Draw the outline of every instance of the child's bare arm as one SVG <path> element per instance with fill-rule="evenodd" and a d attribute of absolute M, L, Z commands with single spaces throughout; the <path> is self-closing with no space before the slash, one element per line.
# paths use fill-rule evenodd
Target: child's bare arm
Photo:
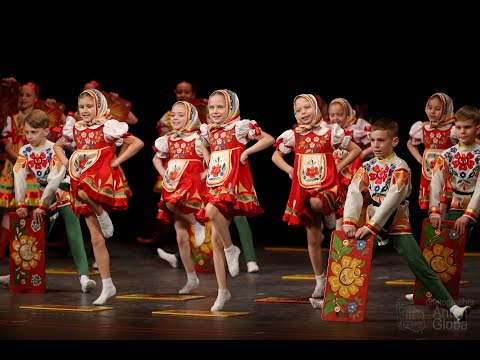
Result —
<path fill-rule="evenodd" d="M 417 146 L 413 144 L 411 139 L 410 138 L 407 142 L 407 147 L 410 152 L 413 156 L 418 162 L 418 163 L 422 164 L 423 160 L 423 156 L 420 153 Z"/>
<path fill-rule="evenodd" d="M 292 179 L 293 175 L 293 167 L 288 164 L 284 159 L 284 153 L 278 150 L 276 150 L 272 156 L 272 160 L 274 164 L 289 175 L 290 179 Z"/>
<path fill-rule="evenodd" d="M 274 144 L 275 140 L 272 136 L 267 133 L 263 131 L 260 135 L 255 136 L 254 139 L 258 141 L 253 145 L 245 150 L 241 155 L 241 156 L 240 160 L 243 164 L 248 157 L 248 156 L 252 154 L 260 151 L 265 149 Z"/>
<path fill-rule="evenodd" d="M 123 152 L 115 159 L 111 162 L 111 166 L 113 167 L 118 166 L 122 163 L 130 158 L 136 154 L 144 145 L 143 141 L 133 135 L 130 135 L 124 138 L 124 142 L 127 146 Z"/>
<path fill-rule="evenodd" d="M 69 161 L 66 155 L 64 150 L 65 146 L 61 141 L 61 139 L 58 139 L 54 145 L 53 148 L 55 153 L 59 159 L 62 164 L 68 169 L 68 163 Z"/>
<path fill-rule="evenodd" d="M 348 155 L 337 164 L 337 171 L 339 172 L 345 167 L 354 161 L 361 153 L 361 148 L 352 141 L 350 141 L 345 149 L 349 152 Z"/>
<path fill-rule="evenodd" d="M 162 178 L 164 178 L 163 177 L 165 173 L 165 169 L 163 165 L 163 161 L 162 159 L 157 157 L 158 156 L 154 156 L 152 160 L 153 164 L 155 168 L 158 172 Z"/>

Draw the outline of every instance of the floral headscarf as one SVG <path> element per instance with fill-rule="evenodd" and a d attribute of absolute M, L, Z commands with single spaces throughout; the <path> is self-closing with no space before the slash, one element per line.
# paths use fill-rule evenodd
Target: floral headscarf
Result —
<path fill-rule="evenodd" d="M 167 133 L 167 135 L 171 135 L 171 140 L 176 140 L 180 138 L 184 134 L 190 134 L 197 131 L 200 127 L 200 122 L 197 108 L 192 104 L 186 101 L 177 101 L 172 107 L 172 109 L 175 105 L 180 104 L 184 105 L 186 110 L 187 116 L 187 121 L 185 125 L 182 129 L 177 130 L 173 130 Z"/>
<path fill-rule="evenodd" d="M 301 95 L 297 95 L 294 99 L 294 114 L 298 124 L 296 128 L 295 129 L 296 132 L 301 133 L 307 131 L 309 131 L 320 126 L 320 122 L 322 119 L 322 114 L 318 105 L 318 103 L 314 95 L 310 94 L 299 94 Z M 314 121 L 310 124 L 306 125 L 302 124 L 298 118 L 297 119 L 297 114 L 295 112 L 295 104 L 296 100 L 300 97 L 301 97 L 305 99 L 311 103 L 311 104 L 315 109 L 315 117 Z"/>
<path fill-rule="evenodd" d="M 454 121 L 454 114 L 453 101 L 449 96 L 444 93 L 439 92 L 432 95 L 428 100 L 425 107 L 426 114 L 428 109 L 428 104 L 432 98 L 437 97 L 439 98 L 442 104 L 442 113 L 440 118 L 438 122 L 434 123 L 430 122 L 431 127 L 436 127 L 451 123 Z"/>
<path fill-rule="evenodd" d="M 96 113 L 95 117 L 92 121 L 88 122 L 81 120 L 77 121 L 77 126 L 82 125 L 88 127 L 95 125 L 102 125 L 107 120 L 111 118 L 111 115 L 106 98 L 99 90 L 95 89 L 89 89 L 83 91 L 79 96 L 79 97 L 86 93 L 93 98 L 95 107 L 96 109 Z"/>
<path fill-rule="evenodd" d="M 331 101 L 330 106 L 335 103 L 337 103 L 341 105 L 346 113 L 346 121 L 344 126 L 347 127 L 350 125 L 354 124 L 356 120 L 356 113 L 351 106 L 351 105 L 348 100 L 347 100 L 343 98 L 335 98 L 335 99 Z"/>

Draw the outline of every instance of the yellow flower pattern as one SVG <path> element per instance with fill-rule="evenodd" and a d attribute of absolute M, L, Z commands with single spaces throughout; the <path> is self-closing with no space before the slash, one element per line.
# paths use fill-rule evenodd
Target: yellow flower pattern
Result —
<path fill-rule="evenodd" d="M 353 295 L 357 294 L 359 291 L 359 287 L 363 286 L 364 280 L 365 278 L 361 276 L 361 271 L 358 267 L 362 262 L 360 259 L 353 258 L 344 255 L 341 259 L 341 264 L 334 261 L 331 264 L 331 269 L 334 275 L 329 277 L 328 281 L 331 287 L 332 291 L 337 292 L 344 298 L 346 299 Z"/>
<path fill-rule="evenodd" d="M 423 250 L 423 254 L 426 260 L 429 264 L 431 268 L 444 283 L 448 282 L 457 271 L 457 267 L 454 263 L 454 259 L 451 255 L 453 254 L 454 250 L 448 247 L 446 247 L 440 244 L 435 244 L 432 249 L 426 248 Z"/>
<path fill-rule="evenodd" d="M 13 242 L 13 251 L 11 257 L 14 261 L 16 266 L 21 266 L 25 270 L 30 270 L 36 268 L 42 256 L 42 252 L 37 248 L 38 242 L 36 238 L 24 235 L 23 235 L 18 239 L 17 237 Z"/>

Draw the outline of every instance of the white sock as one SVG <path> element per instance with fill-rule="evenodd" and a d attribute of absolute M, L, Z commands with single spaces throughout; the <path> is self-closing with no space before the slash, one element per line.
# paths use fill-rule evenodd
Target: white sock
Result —
<path fill-rule="evenodd" d="M 113 235 L 114 229 L 113 224 L 107 212 L 103 211 L 104 212 L 100 215 L 96 215 L 99 222 L 102 232 L 105 238 L 109 238 Z"/>
<path fill-rule="evenodd" d="M 414 301 L 413 296 L 415 294 L 411 293 L 413 294 L 406 294 L 405 297 L 406 299 L 413 302 Z"/>
<path fill-rule="evenodd" d="M 87 275 L 81 275 L 79 279 L 81 284 L 82 291 L 85 293 L 89 292 L 89 290 L 95 288 L 96 286 L 96 282 L 88 277 Z"/>
<path fill-rule="evenodd" d="M 313 298 L 323 298 L 324 296 L 325 284 L 326 286 L 325 277 L 323 273 L 322 275 L 314 277 L 316 278 L 316 286 L 314 291 L 312 295 Z"/>
<path fill-rule="evenodd" d="M 461 322 L 462 321 L 466 320 L 467 316 L 469 313 L 471 309 L 470 306 L 461 307 L 457 305 L 454 305 L 449 309 L 451 313 L 452 313 L 456 320 Z"/>
<path fill-rule="evenodd" d="M 324 304 L 324 300 L 321 300 L 313 298 L 309 298 L 309 300 L 311 304 L 314 309 L 322 309 Z"/>
<path fill-rule="evenodd" d="M 247 263 L 247 272 L 249 273 L 258 272 L 259 270 L 258 263 L 257 265 L 256 261 L 250 261 L 248 262 Z"/>
<path fill-rule="evenodd" d="M 196 289 L 199 285 L 199 280 L 197 276 L 196 272 L 187 273 L 187 282 L 185 286 L 179 291 L 179 294 L 189 294 L 192 290 Z"/>
<path fill-rule="evenodd" d="M 228 289 L 218 289 L 218 295 L 216 300 L 214 304 L 211 308 L 212 313 L 213 312 L 222 310 L 226 302 L 230 300 L 231 299 L 231 295 Z"/>
<path fill-rule="evenodd" d="M 114 286 L 111 278 L 106 278 L 108 279 L 102 279 L 102 291 L 98 299 L 93 302 L 93 305 L 103 305 L 108 299 L 116 294 L 116 290 L 115 286 Z"/>
<path fill-rule="evenodd" d="M 224 250 L 226 258 L 228 269 L 232 277 L 237 276 L 239 273 L 239 257 L 241 252 L 239 248 L 236 246 L 232 244 L 229 248 L 225 248 Z"/>
<path fill-rule="evenodd" d="M 198 222 L 196 222 L 193 226 L 193 227 L 195 238 L 194 243 L 196 248 L 197 247 L 201 246 L 205 241 L 205 237 L 206 237 L 205 231 L 206 227 L 200 223 Z"/>
<path fill-rule="evenodd" d="M 166 252 L 162 249 L 161 248 L 157 248 L 157 252 L 160 258 L 166 261 L 174 268 L 179 268 L 180 264 L 179 260 L 178 260 L 174 254 L 171 254 Z"/>
<path fill-rule="evenodd" d="M 9 274 L 7 275 L 0 276 L 0 285 L 4 286 L 5 287 L 9 287 L 10 283 L 10 276 Z"/>

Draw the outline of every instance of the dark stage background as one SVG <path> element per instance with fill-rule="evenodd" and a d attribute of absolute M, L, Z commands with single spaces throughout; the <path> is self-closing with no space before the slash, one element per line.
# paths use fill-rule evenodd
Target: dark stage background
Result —
<path fill-rule="evenodd" d="M 155 124 L 174 102 L 173 88 L 178 81 L 185 80 L 193 82 L 199 96 L 206 97 L 215 89 L 226 88 L 236 91 L 240 100 L 241 118 L 256 119 L 263 130 L 276 137 L 295 123 L 292 107 L 294 96 L 301 93 L 318 93 L 328 101 L 336 97 L 344 97 L 354 104 L 367 103 L 374 119 L 383 116 L 391 116 L 399 123 L 401 142 L 396 152 L 409 163 L 413 171 L 414 188 L 410 197 L 412 226 L 418 231 L 424 216 L 418 209 L 417 201 L 420 166 L 406 149 L 409 128 L 415 121 L 427 119 L 423 108 L 429 96 L 438 91 L 447 93 L 453 100 L 455 109 L 467 104 L 479 107 L 480 101 L 476 87 L 480 78 L 479 70 L 468 59 L 457 65 L 431 64 L 427 58 L 398 57 L 394 50 L 366 58 L 361 61 L 327 62 L 318 59 L 312 62 L 294 61 L 276 57 L 252 57 L 233 63 L 214 59 L 205 66 L 186 64 L 154 56 L 117 57 L 114 68 L 108 58 L 92 63 L 67 57 L 42 63 L 11 58 L 5 63 L 0 60 L 0 77 L 15 76 L 21 83 L 32 81 L 39 85 L 42 99 L 53 98 L 66 104 L 68 110 L 75 110 L 77 98 L 85 82 L 96 79 L 106 91 L 113 91 L 133 103 L 132 110 L 139 119 L 139 123 L 130 127 L 130 131 L 145 142 L 145 147 L 134 157 L 122 165 L 134 193 L 128 212 L 115 215 L 116 229 L 114 240 L 134 242 L 137 235 L 147 236 L 154 230 L 157 196 L 152 190 L 157 175 L 151 161 L 153 154 L 151 148 L 157 136 Z M 304 229 L 288 227 L 281 219 L 290 188 L 290 179 L 270 161 L 274 148 L 252 155 L 249 159 L 258 196 L 265 213 L 249 220 L 256 244 L 306 246 Z"/>

